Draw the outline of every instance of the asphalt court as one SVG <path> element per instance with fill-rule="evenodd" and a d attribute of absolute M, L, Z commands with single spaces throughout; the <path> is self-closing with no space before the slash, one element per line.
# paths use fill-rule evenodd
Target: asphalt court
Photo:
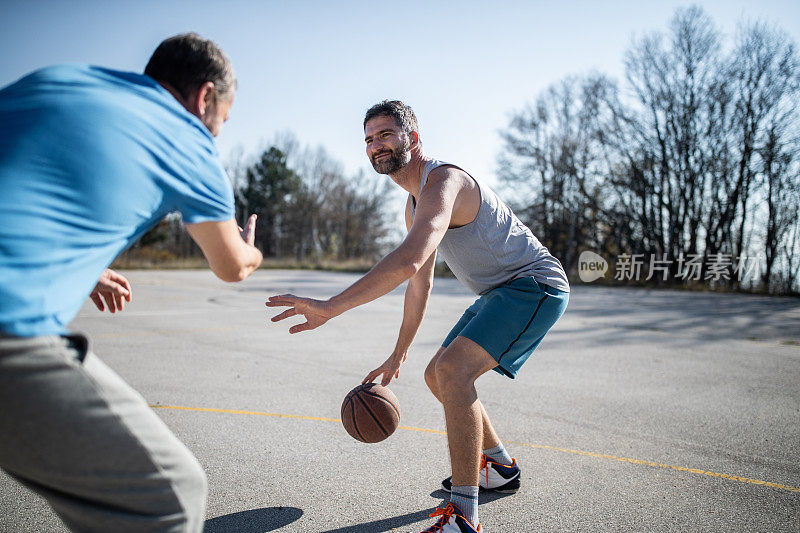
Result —
<path fill-rule="evenodd" d="M 575 286 L 567 312 L 514 381 L 491 372 L 477 382 L 478 391 L 504 442 L 523 469 L 523 488 L 516 496 L 481 495 L 480 513 L 484 531 L 800 531 L 800 303 L 799 299 L 580 286 Z M 401 402 L 401 428 L 385 442 L 369 445 L 352 440 L 337 421 L 343 396 L 391 353 L 402 315 L 402 289 L 337 318 L 315 331 L 290 336 L 286 330 L 291 320 L 275 325 L 267 319 L 277 312 L 262 305 L 268 295 L 285 292 L 327 298 L 356 279 L 356 275 L 298 271 L 260 271 L 241 284 L 223 284 L 207 271 L 126 271 L 133 286 L 135 300 L 120 315 L 101 314 L 87 304 L 72 325 L 92 338 L 93 351 L 135 387 L 196 455 L 209 476 L 208 532 L 306 531 L 319 532 L 421 531 L 433 522 L 427 516 L 445 497 L 438 482 L 449 474 L 443 413 L 424 385 L 422 373 L 431 355 L 473 297 L 453 279 L 437 279 L 426 317 L 399 378 L 390 386 Z M 0 531 L 66 531 L 39 498 L 0 474 Z"/>

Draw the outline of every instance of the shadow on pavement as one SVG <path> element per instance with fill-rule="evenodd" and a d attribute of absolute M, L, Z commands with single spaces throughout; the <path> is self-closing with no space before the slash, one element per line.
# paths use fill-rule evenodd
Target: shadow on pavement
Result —
<path fill-rule="evenodd" d="M 681 336 L 697 337 L 707 340 L 747 339 L 752 340 L 799 340 L 796 324 L 800 314 L 800 297 L 776 297 L 748 294 L 691 292 L 687 291 L 621 288 L 581 287 L 573 293 L 566 316 L 588 320 L 589 324 L 584 330 L 588 333 L 594 326 L 602 331 L 606 327 L 677 334 Z"/>
<path fill-rule="evenodd" d="M 382 519 L 360 524 L 325 531 L 322 533 L 369 533 L 389 531 L 395 528 L 399 528 L 428 518 L 433 509 L 428 510 L 424 510 L 395 517 Z"/>
<path fill-rule="evenodd" d="M 271 507 L 243 511 L 217 517 L 206 521 L 203 533 L 262 533 L 276 530 L 297 520 L 304 514 L 301 509 L 293 507 Z"/>
<path fill-rule="evenodd" d="M 360 524 L 330 530 L 326 530 L 322 533 L 371 533 L 379 531 L 389 531 L 395 528 L 399 528 L 420 521 L 426 520 L 435 509 L 433 508 L 390 518 L 382 519 Z M 480 492 L 480 504 L 484 504 L 511 495 L 492 492 Z M 440 489 L 431 493 L 431 497 L 443 499 L 442 503 L 436 507 L 444 506 L 449 500 L 449 494 Z"/>

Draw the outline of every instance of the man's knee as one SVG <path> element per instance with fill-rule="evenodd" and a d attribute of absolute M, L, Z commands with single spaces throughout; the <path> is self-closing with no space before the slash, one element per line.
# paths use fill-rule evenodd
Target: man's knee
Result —
<path fill-rule="evenodd" d="M 436 375 L 436 367 L 437 361 L 445 349 L 444 347 L 440 347 L 427 366 L 424 373 L 424 378 L 427 385 L 430 390 L 438 400 L 439 396 L 439 388 Z"/>
<path fill-rule="evenodd" d="M 445 352 L 436 360 L 434 372 L 435 378 L 440 394 L 446 394 L 472 386 L 476 377 L 472 375 L 455 354 L 451 352 Z"/>
<path fill-rule="evenodd" d="M 424 378 L 427 385 L 430 390 L 434 395 L 434 396 L 438 396 L 438 387 L 435 370 L 436 366 L 435 358 L 428 365 L 425 370 L 424 374 Z"/>
<path fill-rule="evenodd" d="M 472 388 L 476 379 L 488 371 L 497 366 L 497 361 L 482 347 L 474 341 L 465 337 L 459 336 L 436 358 L 435 371 L 435 377 L 440 393 L 445 396 L 451 393 L 459 393 Z"/>

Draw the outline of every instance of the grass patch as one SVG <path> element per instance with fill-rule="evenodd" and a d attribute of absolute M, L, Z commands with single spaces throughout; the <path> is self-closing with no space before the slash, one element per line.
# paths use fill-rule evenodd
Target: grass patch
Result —
<path fill-rule="evenodd" d="M 309 260 L 299 261 L 291 259 L 285 259 L 265 258 L 258 269 L 311 270 L 342 272 L 354 272 L 358 273 L 367 272 L 376 263 L 370 259 L 338 260 Z M 205 258 L 199 257 L 177 258 L 165 256 L 160 257 L 152 255 L 128 257 L 124 254 L 112 263 L 111 268 L 121 270 L 178 270 L 209 269 L 208 264 Z"/>

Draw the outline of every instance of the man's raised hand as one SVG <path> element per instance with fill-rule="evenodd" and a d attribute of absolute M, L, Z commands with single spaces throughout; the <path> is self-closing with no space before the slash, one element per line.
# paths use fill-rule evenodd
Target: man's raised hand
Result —
<path fill-rule="evenodd" d="M 243 240 L 248 244 L 252 246 L 254 245 L 255 235 L 255 228 L 256 224 L 257 216 L 256 214 L 251 214 L 248 218 L 244 228 L 239 227 L 240 232 Z"/>

